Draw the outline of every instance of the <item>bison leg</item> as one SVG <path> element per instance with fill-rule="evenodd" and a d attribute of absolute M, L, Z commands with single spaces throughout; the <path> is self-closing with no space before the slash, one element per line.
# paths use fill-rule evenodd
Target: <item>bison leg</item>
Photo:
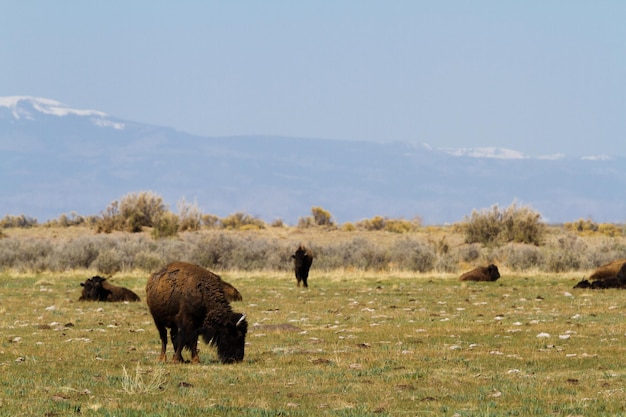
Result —
<path fill-rule="evenodd" d="M 182 363 L 185 361 L 182 357 L 182 351 L 185 346 L 185 342 L 183 340 L 183 332 L 179 332 L 179 327 L 173 326 L 171 330 L 171 335 L 172 343 L 174 347 L 174 353 L 172 357 L 172 362 L 177 363 Z"/>
<path fill-rule="evenodd" d="M 157 324 L 157 329 L 158 329 L 161 341 L 161 353 L 159 359 L 159 361 L 164 362 L 166 361 L 166 357 L 167 335 L 167 330 L 165 326 Z"/>
<path fill-rule="evenodd" d="M 200 361 L 197 347 L 198 339 L 196 336 L 194 339 L 190 341 L 189 346 L 189 347 L 191 351 L 191 362 L 194 363 L 200 363 Z"/>

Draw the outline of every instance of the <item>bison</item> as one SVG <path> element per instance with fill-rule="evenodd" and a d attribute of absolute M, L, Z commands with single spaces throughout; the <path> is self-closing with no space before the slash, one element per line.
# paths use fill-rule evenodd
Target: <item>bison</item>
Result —
<path fill-rule="evenodd" d="M 296 251 L 292 256 L 294 263 L 295 274 L 298 288 L 302 281 L 303 287 L 308 288 L 308 284 L 307 281 L 309 272 L 313 259 L 313 253 L 303 245 L 300 245 Z"/>
<path fill-rule="evenodd" d="M 79 301 L 100 301 L 109 302 L 132 301 L 140 301 L 140 297 L 131 290 L 126 288 L 117 286 L 109 283 L 105 277 L 95 276 L 88 279 L 84 282 L 80 284 L 83 288 Z"/>
<path fill-rule="evenodd" d="M 498 269 L 496 265 L 491 264 L 486 267 L 478 267 L 461 275 L 460 280 L 463 281 L 495 281 L 500 278 L 500 274 Z"/>
<path fill-rule="evenodd" d="M 589 278 L 590 281 L 601 280 L 603 279 L 617 276 L 618 273 L 624 264 L 626 264 L 626 259 L 619 259 L 606 264 L 601 266 L 592 272 Z"/>
<path fill-rule="evenodd" d="M 575 289 L 580 288 L 587 289 L 585 288 L 594 289 L 604 289 L 617 288 L 622 289 L 626 288 L 626 283 L 620 281 L 619 277 L 610 277 L 601 280 L 597 280 L 591 282 L 586 279 L 584 279 L 579 282 L 573 287 Z"/>
<path fill-rule="evenodd" d="M 573 288 L 607 289 L 611 288 L 626 289 L 626 263 L 623 263 L 615 276 L 605 276 L 601 279 L 596 278 L 595 282 L 584 279 L 577 283 Z"/>
<path fill-rule="evenodd" d="M 242 301 L 243 299 L 241 293 L 233 286 L 227 282 L 226 282 L 222 280 L 224 292 L 225 296 L 228 301 Z"/>
<path fill-rule="evenodd" d="M 184 362 L 181 352 L 185 347 L 191 351 L 191 362 L 200 363 L 197 347 L 198 337 L 202 336 L 205 342 L 216 347 L 219 360 L 224 364 L 243 361 L 247 322 L 244 314 L 233 312 L 225 293 L 223 282 L 219 276 L 199 266 L 182 262 L 175 262 L 167 265 L 149 277 L 146 287 L 147 303 L 161 339 L 161 348 L 160 361 L 166 361 L 167 328 L 169 328 L 174 351 L 172 361 L 176 363 Z"/>

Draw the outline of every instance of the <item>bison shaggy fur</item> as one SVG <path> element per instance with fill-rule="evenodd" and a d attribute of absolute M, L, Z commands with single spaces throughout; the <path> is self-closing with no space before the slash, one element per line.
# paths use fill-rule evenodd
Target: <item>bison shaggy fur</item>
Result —
<path fill-rule="evenodd" d="M 308 281 L 307 283 L 310 268 L 312 264 L 313 258 L 313 254 L 311 250 L 302 245 L 301 244 L 292 256 L 294 263 L 295 274 L 298 288 L 302 282 L 304 288 L 308 288 Z"/>
<path fill-rule="evenodd" d="M 88 279 L 84 282 L 80 284 L 83 288 L 79 301 L 102 301 L 107 302 L 136 301 L 140 301 L 140 297 L 130 289 L 124 287 L 120 287 L 109 283 L 105 277 L 95 276 Z"/>
<path fill-rule="evenodd" d="M 247 323 L 244 314 L 233 312 L 224 290 L 224 283 L 219 276 L 199 266 L 182 262 L 175 262 L 167 265 L 149 277 L 146 287 L 147 303 L 161 339 L 161 348 L 160 361 L 166 361 L 167 329 L 170 328 L 170 336 L 174 349 L 173 362 L 184 362 L 181 352 L 185 347 L 191 351 L 191 362 L 196 363 L 200 362 L 197 347 L 198 336 L 202 336 L 205 342 L 216 347 L 219 360 L 224 364 L 243 361 Z"/>
<path fill-rule="evenodd" d="M 600 280 L 612 277 L 616 277 L 618 273 L 624 264 L 626 264 L 626 259 L 619 259 L 601 266 L 596 269 L 592 273 L 589 277 L 590 281 Z"/>
<path fill-rule="evenodd" d="M 227 282 L 226 282 L 222 280 L 224 292 L 225 296 L 228 301 L 242 301 L 243 299 L 241 293 L 233 286 Z"/>
<path fill-rule="evenodd" d="M 500 278 L 500 274 L 496 265 L 491 264 L 485 267 L 478 267 L 461 275 L 460 280 L 463 281 L 495 281 Z"/>

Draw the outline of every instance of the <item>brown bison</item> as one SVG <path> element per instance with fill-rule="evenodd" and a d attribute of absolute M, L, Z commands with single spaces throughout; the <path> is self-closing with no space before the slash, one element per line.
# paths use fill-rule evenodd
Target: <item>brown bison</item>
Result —
<path fill-rule="evenodd" d="M 591 281 L 584 279 L 577 283 L 573 288 L 607 289 L 611 288 L 626 289 L 626 263 L 621 265 L 619 270 L 615 276 L 606 276 L 602 279 L 596 279 L 595 281 Z"/>
<path fill-rule="evenodd" d="M 227 282 L 226 282 L 222 280 L 224 292 L 225 296 L 228 301 L 242 301 L 243 299 L 241 293 L 233 286 Z"/>
<path fill-rule="evenodd" d="M 175 262 L 167 265 L 149 277 L 146 287 L 147 303 L 159 333 L 161 341 L 160 361 L 166 361 L 167 329 L 170 328 L 170 335 L 174 349 L 173 362 L 184 362 L 181 352 L 185 347 L 191 351 L 191 361 L 196 364 L 200 361 L 197 348 L 198 336 L 202 336 L 205 342 L 217 347 L 217 355 L 223 364 L 243 361 L 247 322 L 244 314 L 233 312 L 225 294 L 223 282 L 219 276 L 199 266 L 182 262 Z"/>
<path fill-rule="evenodd" d="M 495 281 L 500 278 L 500 274 L 496 265 L 491 264 L 486 267 L 478 267 L 461 275 L 460 280 L 463 281 Z"/>
<path fill-rule="evenodd" d="M 105 277 L 95 276 L 88 279 L 84 282 L 80 284 L 83 288 L 79 301 L 100 301 L 109 302 L 132 301 L 140 301 L 140 297 L 131 290 L 126 288 L 117 286 L 109 283 Z"/>
<path fill-rule="evenodd" d="M 600 280 L 612 277 L 616 277 L 618 273 L 624 264 L 626 264 L 626 259 L 619 259 L 606 264 L 601 266 L 592 272 L 589 278 L 590 281 Z"/>
<path fill-rule="evenodd" d="M 307 283 L 309 271 L 312 264 L 313 258 L 313 253 L 308 249 L 301 244 L 296 251 L 292 256 L 294 263 L 295 274 L 297 282 L 297 286 L 300 287 L 301 281 L 305 288 L 308 288 L 308 283 Z"/>

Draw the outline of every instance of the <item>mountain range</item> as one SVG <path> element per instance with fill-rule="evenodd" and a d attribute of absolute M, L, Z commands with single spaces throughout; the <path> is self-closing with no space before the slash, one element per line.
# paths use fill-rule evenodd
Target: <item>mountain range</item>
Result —
<path fill-rule="evenodd" d="M 539 211 L 546 222 L 557 223 L 589 218 L 599 222 L 623 223 L 626 218 L 626 158 L 607 156 L 571 157 L 560 155 L 531 157 L 514 150 L 497 148 L 443 149 L 421 143 L 399 142 L 385 143 L 260 135 L 224 137 L 207 137 L 189 134 L 170 128 L 123 120 L 96 110 L 75 109 L 54 100 L 21 96 L 0 98 L 0 149 L 3 155 L 0 167 L 0 216 L 24 214 L 42 221 L 57 218 L 60 214 L 98 215 L 112 202 L 131 192 L 151 191 L 163 197 L 174 212 L 180 199 L 196 204 L 204 212 L 222 217 L 237 212 L 243 212 L 270 222 L 280 218 L 287 224 L 297 224 L 298 218 L 311 215 L 311 207 L 321 207 L 330 212 L 337 223 L 353 222 L 379 215 L 392 218 L 421 218 L 425 224 L 443 224 L 461 221 L 473 211 L 493 206 L 506 207 L 513 203 Z"/>

